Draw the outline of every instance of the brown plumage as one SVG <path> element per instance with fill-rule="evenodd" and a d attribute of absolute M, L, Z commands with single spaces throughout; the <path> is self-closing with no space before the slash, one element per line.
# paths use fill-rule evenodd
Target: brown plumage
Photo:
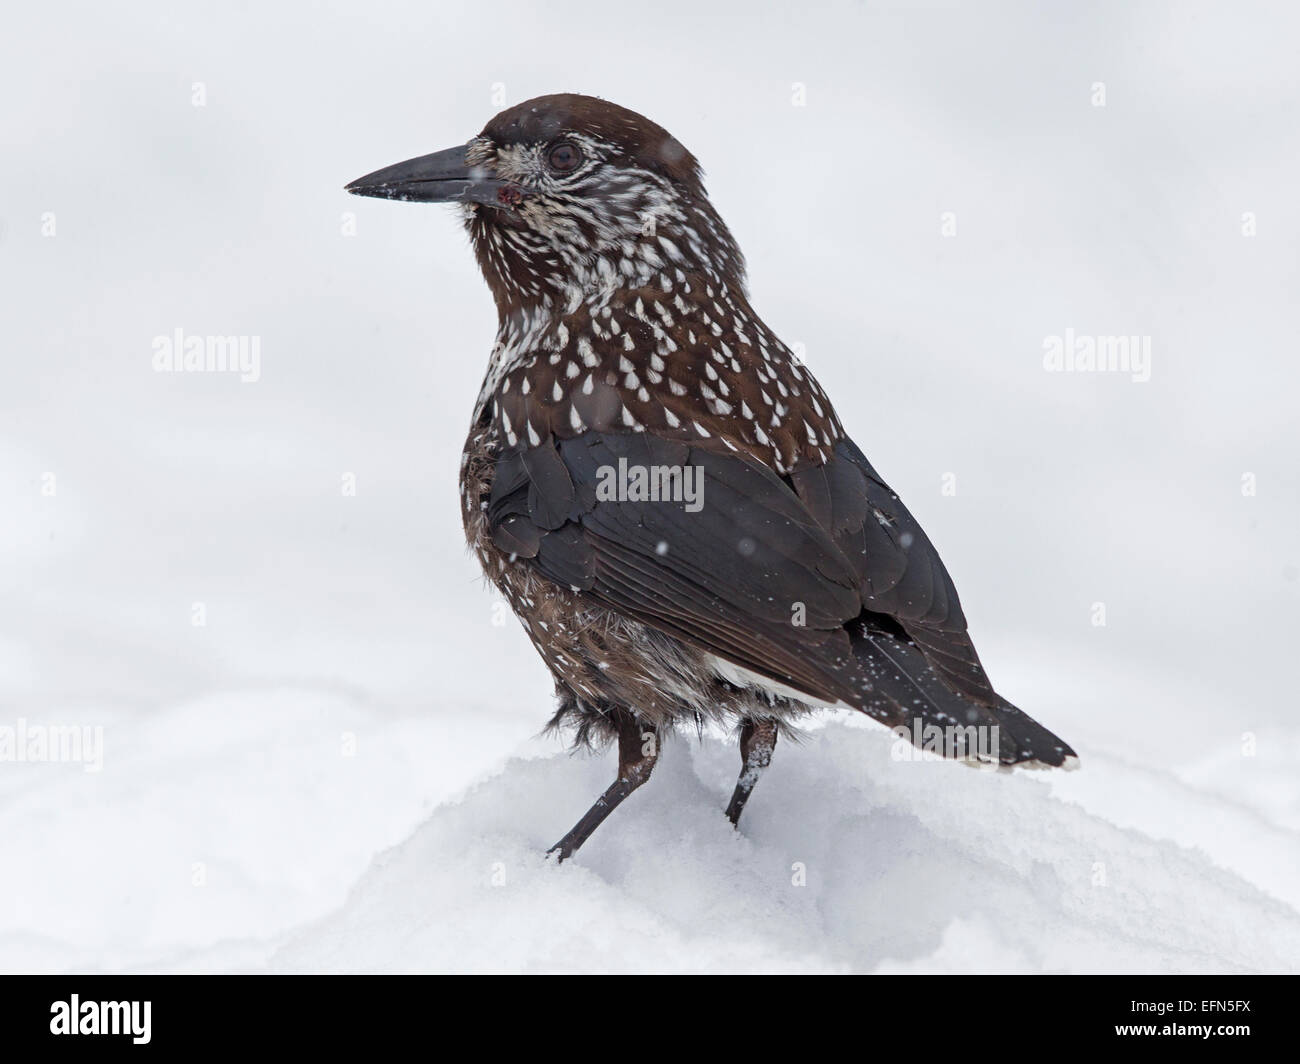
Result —
<path fill-rule="evenodd" d="M 662 128 L 633 112 L 590 97 L 558 94 L 529 101 L 499 114 L 469 144 L 381 170 L 349 185 L 350 192 L 388 198 L 461 203 L 479 265 L 496 301 L 500 325 L 462 460 L 462 507 L 467 538 L 489 577 L 508 599 L 555 677 L 559 706 L 553 724 L 575 726 L 580 739 L 618 740 L 620 777 L 554 850 L 567 858 L 622 799 L 650 776 L 662 733 L 680 723 L 720 722 L 740 725 L 743 770 L 727 813 L 735 823 L 783 728 L 817 705 L 852 706 L 948 755 L 1014 764 L 1064 765 L 1074 751 L 995 692 L 973 648 L 953 583 L 924 532 L 850 439 L 818 382 L 749 306 L 743 255 L 705 195 L 697 160 Z"/>

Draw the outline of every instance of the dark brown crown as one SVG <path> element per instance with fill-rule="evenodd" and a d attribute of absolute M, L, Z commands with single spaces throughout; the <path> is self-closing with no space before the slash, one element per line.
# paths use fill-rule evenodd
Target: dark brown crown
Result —
<path fill-rule="evenodd" d="M 527 100 L 498 114 L 484 128 L 482 134 L 497 144 L 546 143 L 566 132 L 585 133 L 619 148 L 624 161 L 659 174 L 678 183 L 693 194 L 703 195 L 702 176 L 697 159 L 662 127 L 638 113 L 595 97 L 576 94 L 552 94 Z"/>

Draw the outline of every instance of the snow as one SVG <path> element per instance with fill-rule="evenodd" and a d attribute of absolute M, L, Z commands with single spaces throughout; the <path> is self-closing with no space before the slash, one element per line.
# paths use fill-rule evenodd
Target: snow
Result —
<path fill-rule="evenodd" d="M 478 30 L 480 9 L 452 3 L 246 13 L 189 3 L 15 10 L 0 45 L 0 91 L 28 105 L 0 111 L 0 139 L 24 165 L 0 167 L 0 328 L 0 723 L 103 728 L 103 771 L 65 763 L 0 763 L 0 971 L 1294 971 L 1300 968 L 1300 736 L 1293 671 L 1300 575 L 1293 295 L 1300 288 L 1295 13 L 1289 5 L 1100 4 L 1070 15 L 1032 8 L 912 11 L 832 0 L 807 11 L 667 3 L 654 21 L 571 0 L 543 13 L 510 0 L 494 9 L 493 55 L 445 46 Z M 346 197 L 342 184 L 379 166 L 464 141 L 504 104 L 562 89 L 596 93 L 646 112 L 702 158 L 713 199 L 749 258 L 755 306 L 818 376 L 856 440 L 922 523 L 954 573 L 980 653 L 1000 690 L 1080 751 L 1079 771 L 1008 773 L 892 758 L 890 735 L 845 712 L 827 712 L 802 746 L 781 742 L 735 833 L 722 814 L 740 764 L 732 737 L 670 741 L 654 776 L 562 867 L 542 857 L 612 779 L 611 755 L 574 757 L 538 733 L 552 709 L 549 677 L 509 612 L 481 583 L 460 533 L 456 466 L 495 320 L 453 212 Z M 258 338 L 258 376 L 154 372 L 154 340 L 176 332 Z M 1069 335 L 1149 337 L 1151 375 L 1045 372 L 1044 340 Z M 580 64 L 558 85 L 548 36 L 561 21 Z"/>
<path fill-rule="evenodd" d="M 380 857 L 339 912 L 301 933 L 270 960 L 275 970 L 656 971 L 1182 971 L 1281 970 L 1300 958 L 1300 918 L 1293 909 L 1213 865 L 1204 854 L 1118 826 L 1053 793 L 1052 784 L 1031 773 L 1004 774 L 941 763 L 892 762 L 882 733 L 833 723 L 799 748 L 781 750 L 780 766 L 765 774 L 737 835 L 720 812 L 735 775 L 735 749 L 719 742 L 670 746 L 651 784 L 624 805 L 572 863 L 553 868 L 540 856 L 555 831 L 556 807 L 574 818 L 607 781 L 609 764 L 544 759 L 514 762 L 456 803 L 442 807 L 405 843 Z M 548 794 L 545 808 L 529 799 Z"/>
<path fill-rule="evenodd" d="M 483 751 L 511 748 L 510 727 L 454 714 L 407 716 L 376 713 L 337 693 L 288 689 L 207 697 L 134 722 L 105 717 L 106 771 L 88 774 L 68 765 L 29 785 L 9 775 L 0 831 L 36 876 L 6 879 L 0 945 L 5 968 L 20 970 L 351 971 L 963 972 L 1292 971 L 1300 955 L 1300 874 L 1294 833 L 1247 804 L 1216 797 L 1209 767 L 1198 766 L 1199 788 L 1093 745 L 1085 770 L 1073 774 L 998 770 L 896 758 L 891 734 L 846 713 L 833 714 L 798 744 L 781 743 L 736 832 L 721 814 L 739 767 L 735 744 L 724 736 L 678 737 L 666 744 L 653 779 L 619 808 L 573 860 L 557 867 L 544 852 L 612 779 L 612 756 L 554 754 L 539 740 L 499 763 Z M 1231 787 L 1235 762 L 1212 778 Z"/>

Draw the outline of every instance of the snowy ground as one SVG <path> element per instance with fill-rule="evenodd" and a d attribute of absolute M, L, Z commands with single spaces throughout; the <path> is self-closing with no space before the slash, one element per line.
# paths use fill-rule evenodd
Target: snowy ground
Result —
<path fill-rule="evenodd" d="M 671 742 L 651 784 L 626 804 L 573 862 L 557 868 L 541 854 L 610 780 L 610 758 L 571 758 L 530 749 L 495 765 L 482 748 L 510 749 L 509 723 L 466 728 L 461 713 L 379 719 L 348 698 L 316 691 L 210 697 L 154 716 L 134 730 L 106 723 L 137 756 L 98 775 L 78 771 L 7 793 L 0 828 L 34 874 L 10 899 L 2 935 L 6 968 L 63 970 L 512 971 L 1292 971 L 1300 954 L 1300 894 L 1294 761 L 1281 758 L 1165 773 L 1088 742 L 1088 765 L 1075 774 L 1001 773 L 946 763 L 896 761 L 883 729 L 835 718 L 799 746 L 784 745 L 735 834 L 721 813 L 737 770 L 734 745 L 712 738 Z M 1240 797 L 1248 780 L 1292 812 L 1288 822 L 1274 822 Z"/>
<path fill-rule="evenodd" d="M 577 813 L 609 773 L 591 765 L 579 772 L 556 760 L 513 762 L 458 803 L 440 808 L 407 842 L 380 857 L 339 912 L 301 933 L 271 959 L 272 968 L 290 970 L 879 971 L 1033 972 L 1281 970 L 1300 958 L 1300 879 L 1294 868 L 1266 877 L 1290 906 L 1216 865 L 1208 831 L 1200 853 L 1162 837 L 1190 834 L 1176 826 L 1161 832 L 1154 816 L 1129 829 L 1089 807 L 1085 788 L 1057 787 L 1028 773 L 1001 778 L 949 764 L 891 762 L 879 735 L 834 724 L 801 749 L 786 752 L 738 837 L 718 812 L 734 780 L 735 751 L 718 743 L 674 750 L 655 788 L 629 809 L 618 829 L 593 842 L 576 865 L 555 870 L 538 853 L 554 833 L 555 806 Z M 1187 812 L 1202 806 L 1218 830 L 1237 832 L 1257 846 L 1286 842 L 1286 834 L 1241 811 L 1225 813 L 1170 781 L 1146 781 L 1142 783 Z M 1098 756 L 1094 773 L 1113 786 L 1127 786 L 1136 773 L 1122 762 Z M 551 797 L 545 809 L 530 801 L 538 792 Z"/>
<path fill-rule="evenodd" d="M 491 56 L 476 46 L 481 8 L 420 4 L 265 10 L 174 5 L 15 11 L 0 47 L 0 140 L 21 164 L 0 168 L 0 725 L 102 727 L 103 765 L 0 762 L 0 970 L 1294 971 L 1300 969 L 1300 726 L 1293 673 L 1300 589 L 1294 294 L 1300 288 L 1297 21 L 1288 5 L 1001 5 L 965 10 L 831 2 L 798 12 L 666 2 L 648 23 L 594 3 L 494 7 Z M 505 103 L 561 88 L 595 93 L 647 112 L 703 158 L 712 195 L 749 257 L 756 306 L 817 372 L 857 440 L 922 521 L 956 577 L 980 652 L 1001 690 L 1080 750 L 1079 772 L 1004 774 L 893 759 L 885 731 L 830 713 L 802 746 L 783 745 L 735 834 L 721 816 L 739 760 L 726 736 L 671 742 L 654 777 L 562 868 L 540 858 L 612 777 L 611 757 L 572 757 L 536 734 L 550 712 L 549 680 L 523 635 L 483 587 L 461 545 L 454 475 L 493 327 L 490 302 L 450 212 L 346 198 L 340 185 L 378 166 L 463 140 Z M 152 372 L 152 341 L 175 330 L 260 337 L 260 379 Z M 1044 372 L 1043 342 L 1066 331 L 1151 337 L 1151 379 Z M 563 22 L 566 48 L 544 43 Z"/>

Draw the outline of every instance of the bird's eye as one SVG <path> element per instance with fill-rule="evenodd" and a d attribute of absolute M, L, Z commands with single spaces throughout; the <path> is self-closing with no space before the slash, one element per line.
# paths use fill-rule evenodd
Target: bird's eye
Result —
<path fill-rule="evenodd" d="M 568 141 L 559 141 L 552 145 L 548 151 L 547 160 L 550 169 L 559 173 L 568 173 L 576 169 L 582 161 L 581 151 L 572 143 Z"/>

